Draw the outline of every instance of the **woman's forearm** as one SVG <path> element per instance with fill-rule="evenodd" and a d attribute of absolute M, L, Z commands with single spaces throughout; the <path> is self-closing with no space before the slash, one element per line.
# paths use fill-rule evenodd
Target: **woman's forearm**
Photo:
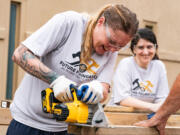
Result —
<path fill-rule="evenodd" d="M 20 45 L 14 52 L 13 57 L 12 55 L 12 60 L 16 63 L 27 72 L 32 75 L 48 83 L 49 84 L 55 80 L 58 76 L 55 72 L 50 69 L 40 61 L 41 60 L 37 57 L 23 45 Z"/>
<path fill-rule="evenodd" d="M 155 112 L 158 110 L 159 106 L 159 104 L 155 104 L 143 101 L 140 100 L 132 97 L 129 97 L 125 99 L 120 102 L 120 105 L 125 106 L 132 107 L 140 109 L 147 110 Z"/>

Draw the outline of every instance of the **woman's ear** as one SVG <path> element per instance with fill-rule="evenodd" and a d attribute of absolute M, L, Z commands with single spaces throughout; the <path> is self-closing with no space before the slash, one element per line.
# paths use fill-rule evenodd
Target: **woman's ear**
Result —
<path fill-rule="evenodd" d="M 97 25 L 103 25 L 105 22 L 105 17 L 103 16 L 99 18 L 97 22 Z"/>
<path fill-rule="evenodd" d="M 136 55 L 135 47 L 132 51 L 133 55 L 133 56 L 137 56 Z"/>

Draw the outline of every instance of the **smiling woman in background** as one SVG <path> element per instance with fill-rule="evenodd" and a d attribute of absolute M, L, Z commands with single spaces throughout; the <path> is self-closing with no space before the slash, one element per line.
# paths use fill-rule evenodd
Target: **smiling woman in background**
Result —
<path fill-rule="evenodd" d="M 119 105 L 133 107 L 141 109 L 149 110 L 155 112 L 156 112 L 166 98 L 169 92 L 167 77 L 165 66 L 161 60 L 160 62 L 157 52 L 158 47 L 156 37 L 154 33 L 149 29 L 145 28 L 141 29 L 140 28 L 131 43 L 131 44 L 130 48 L 134 56 L 129 57 L 124 59 L 120 61 L 116 70 L 113 80 L 113 92 L 112 97 L 110 101 L 110 104 L 117 104 Z"/>

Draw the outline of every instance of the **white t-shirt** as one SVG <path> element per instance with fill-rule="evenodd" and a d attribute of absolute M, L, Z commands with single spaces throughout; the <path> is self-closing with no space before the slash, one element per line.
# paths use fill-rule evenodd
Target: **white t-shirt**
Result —
<path fill-rule="evenodd" d="M 134 57 L 128 57 L 121 60 L 118 65 L 115 73 L 113 79 L 113 90 L 112 97 L 110 100 L 109 105 L 112 105 L 116 103 L 120 103 L 122 100 L 127 98 L 128 97 L 134 97 L 143 101 L 154 103 L 163 102 L 167 96 L 169 92 L 167 77 L 165 66 L 160 60 L 152 60 L 149 64 L 147 69 L 144 69 L 139 66 L 138 65 L 135 61 Z"/>
<path fill-rule="evenodd" d="M 42 62 L 54 71 L 60 75 L 64 75 L 68 78 L 80 84 L 86 82 L 97 79 L 102 82 L 110 83 L 112 78 L 112 74 L 116 59 L 117 53 L 106 52 L 103 56 L 100 56 L 95 53 L 92 55 L 91 59 L 88 64 L 84 65 L 80 65 L 80 56 L 81 46 L 84 30 L 85 32 L 88 17 L 78 13 L 72 11 L 68 11 L 63 13 L 57 14 L 38 30 L 34 33 L 22 43 L 24 45 L 32 51 L 35 55 L 39 56 Z M 48 84 L 35 77 L 29 74 L 25 74 L 25 76 L 22 81 L 15 94 L 13 102 L 11 105 L 11 112 L 14 119 L 20 122 L 30 126 L 36 128 L 47 131 L 62 131 L 67 129 L 67 125 L 62 122 L 57 122 L 53 119 L 51 114 L 47 114 L 42 111 L 41 96 L 41 91 L 50 86 Z"/>

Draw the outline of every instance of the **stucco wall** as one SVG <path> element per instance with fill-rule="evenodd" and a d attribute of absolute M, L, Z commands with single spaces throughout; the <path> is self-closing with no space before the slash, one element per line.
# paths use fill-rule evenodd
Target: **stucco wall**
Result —
<path fill-rule="evenodd" d="M 144 22 L 149 21 L 155 23 L 155 31 L 157 35 L 159 47 L 159 54 L 162 59 L 166 65 L 167 69 L 169 82 L 170 87 L 176 76 L 180 71 L 180 40 L 178 40 L 180 31 L 180 14 L 178 14 L 180 10 L 178 7 L 180 3 L 180 0 L 173 0 L 173 2 L 169 0 L 149 0 L 151 1 L 145 0 L 67 0 L 33 0 L 11 0 L 17 2 L 21 4 L 20 13 L 20 17 L 19 24 L 20 22 L 19 35 L 19 41 L 21 41 L 28 37 L 31 33 L 35 31 L 47 21 L 55 14 L 63 11 L 70 10 L 74 10 L 80 12 L 87 12 L 92 13 L 105 4 L 112 3 L 116 3 L 123 4 L 133 11 L 136 12 L 138 17 L 140 21 L 140 27 L 144 27 Z M 0 0 L 0 46 L 0 66 L 1 64 L 0 73 L 1 79 L 0 83 L 1 89 L 0 95 L 0 99 L 5 99 L 6 85 L 7 64 L 8 50 L 9 24 L 10 4 L 10 0 Z M 22 69 L 18 68 L 17 73 L 17 83 L 19 84 L 24 74 Z M 120 52 L 118 60 L 125 56 L 129 56 L 129 52 Z"/>
<path fill-rule="evenodd" d="M 179 38 L 180 28 L 180 10 L 179 6 L 180 2 L 179 0 L 172 0 L 174 1 L 166 0 L 0 0 L 0 78 L 0 100 L 5 99 L 6 91 L 6 87 L 8 55 L 9 31 L 10 4 L 11 1 L 15 2 L 20 3 L 19 33 L 19 38 L 18 42 L 22 41 L 35 31 L 53 16 L 54 14 L 68 10 L 74 10 L 80 12 L 87 12 L 92 13 L 100 7 L 101 7 L 105 4 L 112 3 L 116 3 L 123 4 L 133 11 L 137 13 L 137 16 L 140 21 L 140 27 L 144 27 L 146 21 L 151 22 L 156 25 L 154 30 L 157 36 L 159 47 L 159 55 L 165 64 L 166 65 L 169 84 L 170 88 L 176 76 L 180 71 L 180 42 Z M 24 71 L 19 67 L 16 72 L 17 72 L 16 80 L 18 85 L 23 77 Z M 120 52 L 117 62 L 123 58 L 132 55 L 129 51 Z M 0 130 L 4 135 L 6 133 L 7 125 L 4 124 L 0 126 Z M 6 118 L 2 114 L 1 117 Z M 17 47 L 19 43 L 16 43 Z"/>

